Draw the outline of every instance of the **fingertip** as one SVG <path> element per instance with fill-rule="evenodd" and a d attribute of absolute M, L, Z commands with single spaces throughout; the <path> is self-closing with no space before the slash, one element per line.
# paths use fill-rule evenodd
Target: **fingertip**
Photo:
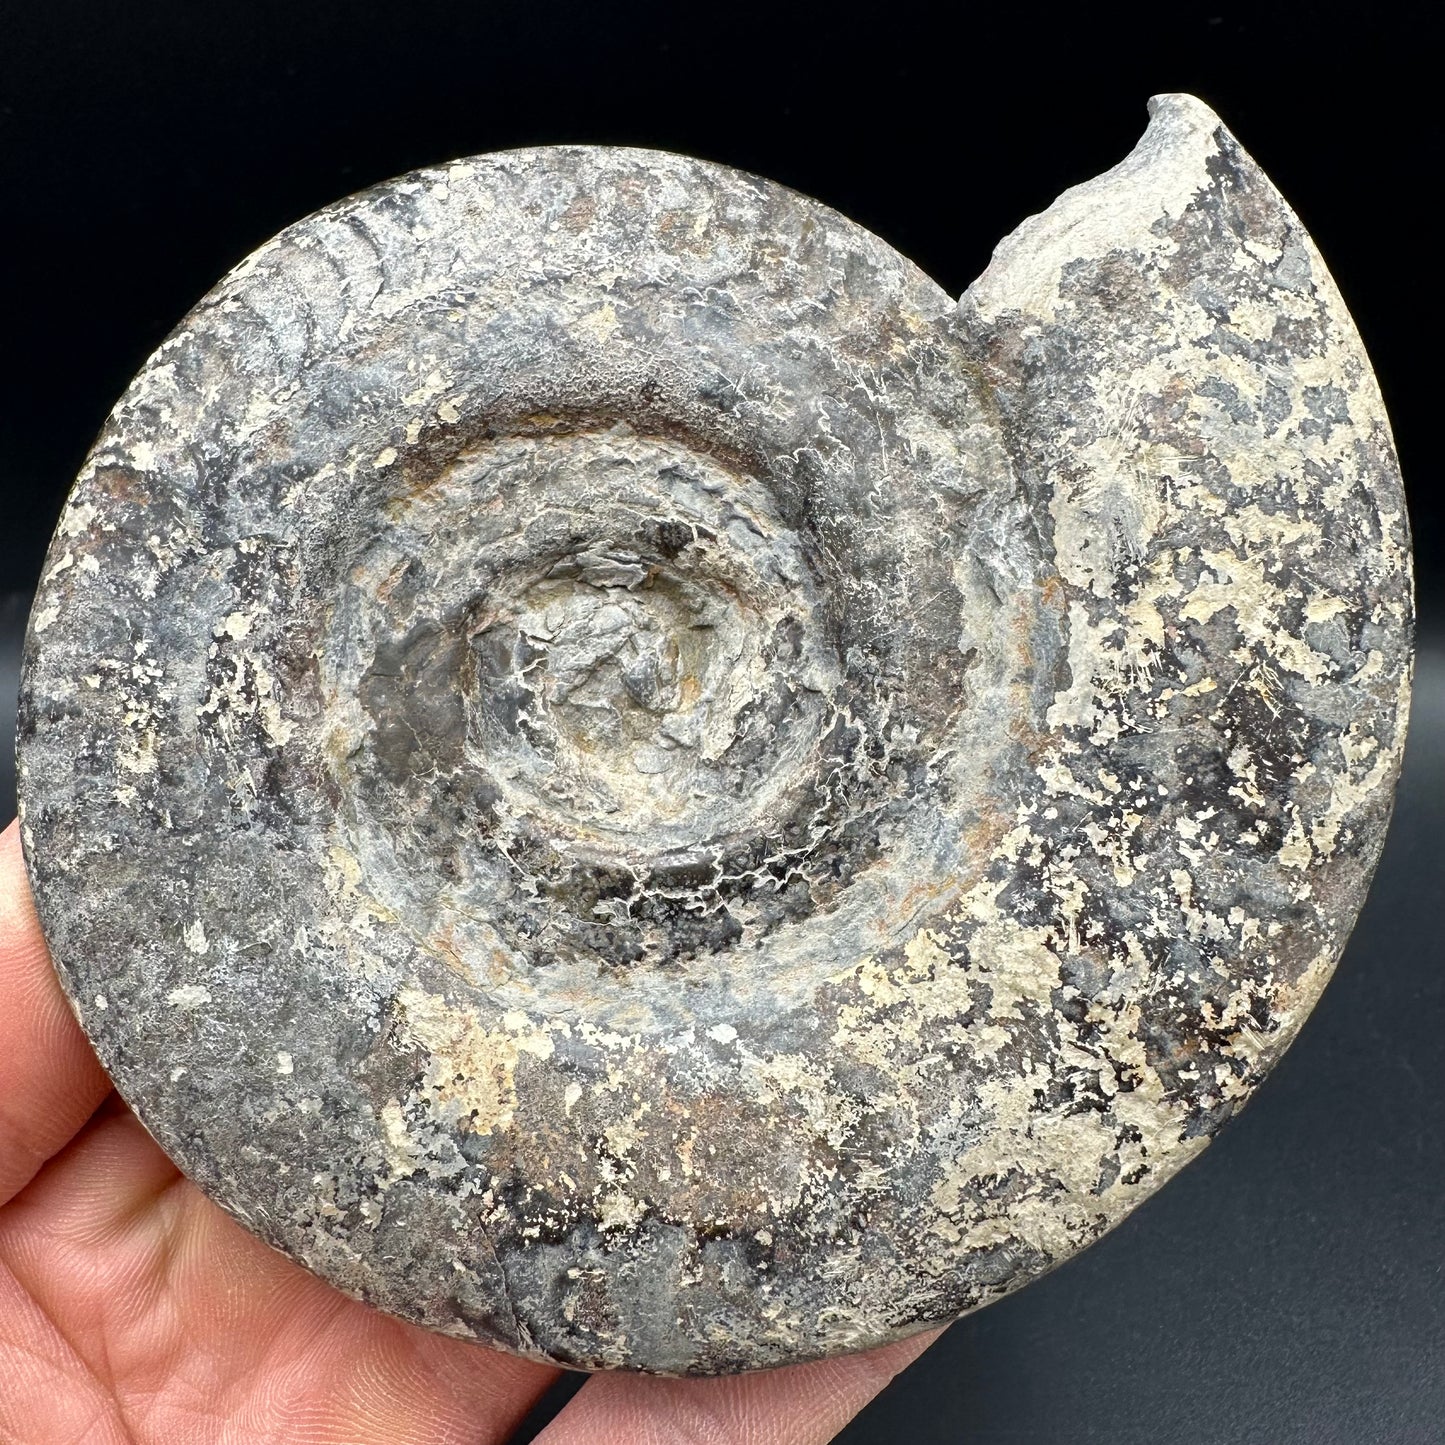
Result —
<path fill-rule="evenodd" d="M 75 1017 L 52 966 L 26 878 L 17 825 L 13 823 L 0 836 L 0 1205 L 8 1201 L 83 1125 L 108 1093 L 111 1084 Z"/>
<path fill-rule="evenodd" d="M 824 1445 L 942 1333 L 933 1329 L 871 1351 L 750 1374 L 706 1379 L 663 1379 L 632 1374 L 595 1375 L 538 1438 L 537 1445 Z"/>

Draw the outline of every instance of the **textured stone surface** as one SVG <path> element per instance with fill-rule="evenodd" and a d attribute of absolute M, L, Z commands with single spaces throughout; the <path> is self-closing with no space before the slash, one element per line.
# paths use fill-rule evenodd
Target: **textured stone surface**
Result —
<path fill-rule="evenodd" d="M 988 1302 L 1094 1240 L 1206 1144 L 1285 1048 L 1331 972 L 1379 853 L 1404 735 L 1411 611 L 1406 519 L 1385 416 L 1361 345 L 1312 243 L 1263 175 L 1197 100 L 1166 96 L 1132 156 L 1019 228 L 959 304 L 871 234 L 779 186 L 699 162 L 645 151 L 566 148 L 487 156 L 407 176 L 302 220 L 231 273 L 155 354 L 119 405 L 79 478 L 51 550 L 28 641 L 20 737 L 24 839 L 43 922 L 66 987 L 120 1089 L 183 1169 L 255 1231 L 346 1290 L 427 1325 L 569 1364 L 708 1374 L 873 1345 Z"/>

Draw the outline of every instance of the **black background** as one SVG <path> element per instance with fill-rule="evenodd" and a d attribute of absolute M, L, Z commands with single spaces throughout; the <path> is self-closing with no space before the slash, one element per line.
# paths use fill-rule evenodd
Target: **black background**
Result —
<path fill-rule="evenodd" d="M 1151 92 L 1189 89 L 1213 105 L 1294 205 L 1330 263 L 1372 356 L 1392 414 L 1411 500 L 1422 616 L 1420 681 L 1400 811 L 1373 895 L 1334 985 L 1260 1099 L 1180 1178 L 1103 1243 L 1048 1279 L 960 1325 L 846 1433 L 845 1441 L 1019 1445 L 1083 1442 L 1421 1442 L 1445 1440 L 1445 1188 L 1441 1160 L 1445 866 L 1445 513 L 1440 500 L 1440 87 L 1419 81 L 1441 49 L 1427 6 L 1172 4 L 1070 8 L 705 4 L 485 4 L 164 0 L 0 0 L 0 595 L 0 715 L 10 722 L 19 627 L 62 498 L 105 414 L 150 350 L 223 272 L 283 225 L 343 194 L 418 165 L 510 146 L 563 141 L 633 143 L 687 152 L 780 179 L 869 226 L 956 294 L 983 268 L 996 241 L 1061 190 L 1116 163 L 1139 136 Z"/>

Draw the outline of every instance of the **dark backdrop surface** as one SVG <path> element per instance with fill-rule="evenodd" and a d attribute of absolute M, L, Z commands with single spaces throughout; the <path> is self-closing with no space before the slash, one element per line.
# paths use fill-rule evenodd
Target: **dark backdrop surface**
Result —
<path fill-rule="evenodd" d="M 1065 19 L 1018 4 L 989 10 L 921 6 L 559 4 L 256 0 L 226 7 L 187 0 L 0 0 L 0 382 L 0 750 L 0 809 L 8 815 L 16 648 L 28 595 L 64 493 L 103 417 L 144 358 L 217 277 L 284 224 L 345 193 L 421 164 L 518 145 L 567 141 L 630 143 L 688 152 L 781 179 L 872 228 L 956 294 L 983 268 L 996 241 L 1063 189 L 1116 163 L 1142 132 L 1148 94 L 1189 89 L 1212 104 L 1294 204 L 1331 265 L 1370 349 L 1393 417 L 1411 499 L 1424 630 L 1416 713 L 1397 821 L 1365 916 L 1324 1002 L 1259 1098 L 1199 1161 L 1104 1242 L 1048 1279 L 958 1326 L 844 1435 L 849 1445 L 1291 1442 L 1409 1445 L 1445 1439 L 1445 1182 L 1442 1178 L 1442 947 L 1437 924 L 1445 899 L 1445 521 L 1439 496 L 1436 193 L 1441 157 L 1438 97 L 1413 68 L 1440 45 L 1426 5 L 1232 4 L 1074 7 Z"/>

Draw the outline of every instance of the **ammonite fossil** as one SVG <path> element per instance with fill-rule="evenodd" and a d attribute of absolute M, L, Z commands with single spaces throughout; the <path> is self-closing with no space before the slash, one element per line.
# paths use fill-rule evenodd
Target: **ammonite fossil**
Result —
<path fill-rule="evenodd" d="M 1169 95 L 1128 159 L 1021 226 L 959 303 L 875 237 L 814 201 L 714 164 L 641 150 L 563 146 L 464 159 L 379 186 L 296 223 L 227 276 L 148 362 L 107 423 L 63 513 L 31 621 L 20 724 L 24 838 L 43 925 L 69 994 L 119 1088 L 186 1173 L 253 1230 L 343 1289 L 421 1324 L 574 1366 L 722 1373 L 871 1346 L 989 1302 L 1094 1240 L 1203 1147 L 1288 1044 L 1341 952 L 1381 845 L 1403 741 L 1412 621 L 1406 516 L 1386 419 L 1362 346 L 1311 240 L 1268 181 L 1203 104 Z"/>

